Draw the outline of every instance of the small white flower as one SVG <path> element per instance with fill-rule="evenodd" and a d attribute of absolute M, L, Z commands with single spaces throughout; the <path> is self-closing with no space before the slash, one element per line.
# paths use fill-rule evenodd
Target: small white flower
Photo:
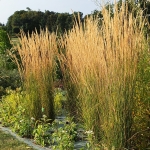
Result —
<path fill-rule="evenodd" d="M 34 117 L 30 117 L 32 118 L 30 119 L 34 121 L 36 119 Z"/>
<path fill-rule="evenodd" d="M 62 130 L 62 133 L 65 133 L 65 130 Z"/>
<path fill-rule="evenodd" d="M 90 130 L 88 131 L 84 132 L 87 134 L 94 134 L 92 130 Z"/>
<path fill-rule="evenodd" d="M 43 118 L 46 118 L 48 116 L 44 115 L 43 114 Z"/>

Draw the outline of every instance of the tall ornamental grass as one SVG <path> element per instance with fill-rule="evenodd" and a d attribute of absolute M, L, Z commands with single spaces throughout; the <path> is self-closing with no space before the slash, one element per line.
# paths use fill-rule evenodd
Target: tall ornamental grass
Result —
<path fill-rule="evenodd" d="M 39 35 L 37 32 L 34 32 L 30 35 L 26 35 L 25 33 L 21 32 L 21 36 L 19 39 L 19 44 L 17 45 L 17 49 L 20 57 L 20 61 L 16 61 L 18 62 L 18 66 L 22 79 L 23 83 L 23 87 L 26 92 L 26 96 L 25 98 L 29 115 L 38 119 L 42 116 L 42 112 L 44 109 L 44 113 L 49 119 L 54 119 L 54 104 L 53 95 L 54 97 L 53 80 L 56 63 L 55 65 L 55 53 L 57 49 L 56 39 L 56 35 L 52 33 L 52 34 L 49 33 L 47 29 L 45 30 L 47 31 L 41 31 Z"/>
<path fill-rule="evenodd" d="M 93 130 L 95 138 L 99 143 L 102 149 L 107 148 L 109 149 L 116 148 L 114 149 L 129 148 L 131 143 L 127 140 L 131 137 L 131 129 L 133 121 L 133 111 L 136 101 L 134 99 L 138 61 L 140 54 L 145 47 L 145 39 L 143 33 L 144 21 L 141 13 L 139 12 L 135 17 L 132 12 L 128 12 L 127 6 L 123 3 L 119 12 L 116 4 L 114 7 L 114 16 L 111 18 L 110 12 L 104 8 L 102 11 L 103 16 L 102 20 L 97 18 L 93 19 L 88 17 L 83 25 L 80 20 L 60 41 L 62 49 L 65 49 L 65 53 L 60 56 L 61 65 L 65 82 L 64 82 L 68 92 L 68 108 L 69 112 L 82 122 L 87 130 Z M 101 20 L 101 26 L 98 25 Z"/>

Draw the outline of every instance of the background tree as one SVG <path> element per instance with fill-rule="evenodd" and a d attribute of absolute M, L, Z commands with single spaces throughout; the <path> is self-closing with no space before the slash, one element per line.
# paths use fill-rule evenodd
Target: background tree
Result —
<path fill-rule="evenodd" d="M 6 49 L 10 49 L 11 47 L 11 45 L 6 31 L 0 27 L 0 54 L 5 54 L 6 53 Z"/>
<path fill-rule="evenodd" d="M 32 33 L 32 31 L 35 31 L 35 27 L 37 31 L 40 32 L 40 28 L 44 29 L 46 27 L 48 28 L 50 32 L 55 32 L 56 30 L 60 33 L 63 33 L 68 30 L 72 28 L 76 17 L 77 20 L 79 14 L 80 21 L 81 20 L 83 20 L 83 13 L 81 12 L 74 12 L 73 14 L 65 13 L 59 13 L 51 11 L 46 10 L 45 12 L 38 11 L 34 11 L 27 7 L 27 11 L 23 10 L 17 11 L 12 15 L 8 18 L 7 25 L 7 32 L 10 34 L 18 34 L 20 31 L 20 29 L 23 29 L 26 34 L 29 30 L 29 33 Z"/>

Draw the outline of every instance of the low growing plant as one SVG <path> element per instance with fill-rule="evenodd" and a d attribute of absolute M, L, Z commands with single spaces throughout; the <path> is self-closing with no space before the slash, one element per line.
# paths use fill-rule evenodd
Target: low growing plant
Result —
<path fill-rule="evenodd" d="M 23 108 L 23 95 L 20 89 L 18 89 L 15 91 L 8 89 L 6 91 L 7 95 L 5 97 L 4 95 L 0 103 L 0 120 L 4 126 L 11 126 L 11 125 L 13 122 L 13 117 L 16 113 L 17 114 L 19 107 L 19 106 L 21 107 L 22 106 Z"/>
<path fill-rule="evenodd" d="M 55 125 L 54 125 L 56 128 L 53 134 L 52 133 L 53 142 L 54 146 L 53 144 L 53 149 L 55 150 L 59 149 L 60 150 L 73 150 L 74 148 L 74 144 L 77 137 L 77 127 L 76 129 L 77 125 L 72 121 L 73 120 L 68 118 L 64 121 L 56 122 L 55 120 Z"/>
<path fill-rule="evenodd" d="M 36 121 L 35 127 L 33 131 L 34 141 L 38 144 L 42 145 L 43 146 L 49 145 L 50 144 L 52 140 L 51 135 L 51 131 L 50 133 L 51 129 L 51 124 L 47 122 L 51 121 L 50 120 L 49 118 L 48 120 L 46 115 L 43 115 L 43 117 L 41 119 Z"/>
<path fill-rule="evenodd" d="M 17 69 L 9 70 L 6 69 L 0 66 L 0 100 L 2 96 L 7 94 L 8 89 L 10 89 L 14 90 L 19 87 L 20 87 L 21 83 L 20 85 L 20 79 L 19 74 Z"/>
<path fill-rule="evenodd" d="M 3 126 L 8 127 L 6 126 L 10 126 L 11 122 L 11 118 L 10 109 L 8 106 L 3 106 L 3 104 L 0 100 L 0 122 L 1 122 Z"/>
<path fill-rule="evenodd" d="M 18 108 L 18 112 L 15 114 L 14 114 L 12 118 L 14 119 L 10 121 L 14 122 L 13 123 L 12 125 L 13 131 L 14 131 L 20 135 L 20 136 L 25 137 L 32 138 L 32 134 L 34 127 L 35 123 L 35 119 L 33 118 L 30 119 L 30 118 L 25 115 L 26 108 L 25 110 L 23 107 L 19 106 Z"/>

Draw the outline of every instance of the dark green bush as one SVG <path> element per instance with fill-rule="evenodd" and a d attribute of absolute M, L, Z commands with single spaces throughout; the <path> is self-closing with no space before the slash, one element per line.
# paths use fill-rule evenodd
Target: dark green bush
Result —
<path fill-rule="evenodd" d="M 18 72 L 19 71 L 15 69 L 11 70 L 4 69 L 0 68 L 0 97 L 1 99 L 2 95 L 6 94 L 6 89 L 9 88 L 15 90 L 13 89 L 17 89 L 16 88 L 21 86 L 20 77 Z"/>

